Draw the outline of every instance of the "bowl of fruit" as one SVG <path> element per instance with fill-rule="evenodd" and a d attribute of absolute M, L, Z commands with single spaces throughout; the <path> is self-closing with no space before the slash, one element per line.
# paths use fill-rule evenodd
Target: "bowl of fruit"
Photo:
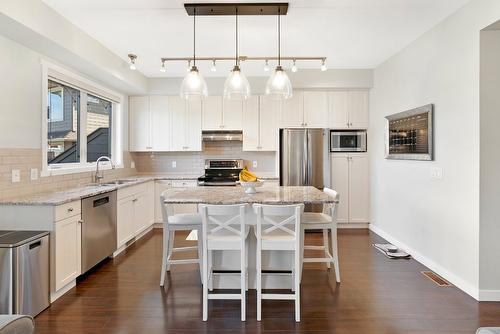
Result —
<path fill-rule="evenodd" d="M 258 179 L 256 175 L 248 170 L 245 166 L 241 171 L 239 175 L 239 182 L 242 187 L 246 188 L 245 193 L 249 194 L 253 194 L 257 192 L 255 188 L 263 186 L 263 182 L 259 180 Z"/>

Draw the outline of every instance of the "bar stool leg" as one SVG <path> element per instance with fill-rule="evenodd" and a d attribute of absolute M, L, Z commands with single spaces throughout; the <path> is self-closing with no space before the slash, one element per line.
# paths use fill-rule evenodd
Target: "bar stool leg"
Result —
<path fill-rule="evenodd" d="M 328 229 L 323 229 L 323 238 L 324 256 L 326 258 L 328 258 L 330 254 L 329 251 L 329 246 L 328 233 Z M 331 264 L 330 262 L 326 262 L 327 268 L 329 269 L 331 268 Z"/>
<path fill-rule="evenodd" d="M 175 239 L 175 231 L 169 231 L 169 242 L 168 246 L 167 269 L 165 270 L 170 271 L 170 262 L 171 258 L 173 255 L 173 251 Z"/>

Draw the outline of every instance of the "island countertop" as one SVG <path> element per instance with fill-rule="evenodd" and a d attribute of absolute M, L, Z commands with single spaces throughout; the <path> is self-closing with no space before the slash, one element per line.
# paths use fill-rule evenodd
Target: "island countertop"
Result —
<path fill-rule="evenodd" d="M 253 194 L 246 194 L 244 188 L 239 186 L 229 187 L 225 186 L 204 186 L 206 187 L 186 188 L 175 188 L 169 189 L 164 192 L 164 199 L 166 204 L 235 204 L 249 203 L 270 204 L 296 204 L 300 203 L 309 204 L 321 204 L 334 203 L 335 199 L 314 187 L 310 186 L 287 186 L 283 187 L 273 186 L 257 188 L 257 193 Z"/>

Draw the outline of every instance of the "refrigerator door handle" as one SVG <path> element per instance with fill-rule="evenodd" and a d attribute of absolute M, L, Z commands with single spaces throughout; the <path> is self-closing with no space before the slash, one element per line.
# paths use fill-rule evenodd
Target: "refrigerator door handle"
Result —
<path fill-rule="evenodd" d="M 305 139 L 304 144 L 304 148 L 302 165 L 303 173 L 302 181 L 302 185 L 308 185 L 309 179 L 309 166 L 308 168 L 309 162 L 309 141 L 310 143 L 309 137 L 310 133 L 306 130 L 304 130 L 305 135 L 304 138 Z"/>
<path fill-rule="evenodd" d="M 307 141 L 307 178 L 305 186 L 306 185 L 311 186 L 312 184 L 313 176 L 312 174 L 313 170 L 312 165 L 313 161 L 312 154 L 312 143 L 311 132 L 307 130 L 307 137 L 306 135 Z"/>

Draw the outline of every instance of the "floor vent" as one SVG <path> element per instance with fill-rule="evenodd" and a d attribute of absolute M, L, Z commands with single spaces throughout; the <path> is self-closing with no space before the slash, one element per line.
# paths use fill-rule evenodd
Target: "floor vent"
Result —
<path fill-rule="evenodd" d="M 431 271 L 422 271 L 421 273 L 425 276 L 431 280 L 436 284 L 441 287 L 445 287 L 452 286 L 452 284 L 447 281 L 443 278 L 435 273 Z"/>

